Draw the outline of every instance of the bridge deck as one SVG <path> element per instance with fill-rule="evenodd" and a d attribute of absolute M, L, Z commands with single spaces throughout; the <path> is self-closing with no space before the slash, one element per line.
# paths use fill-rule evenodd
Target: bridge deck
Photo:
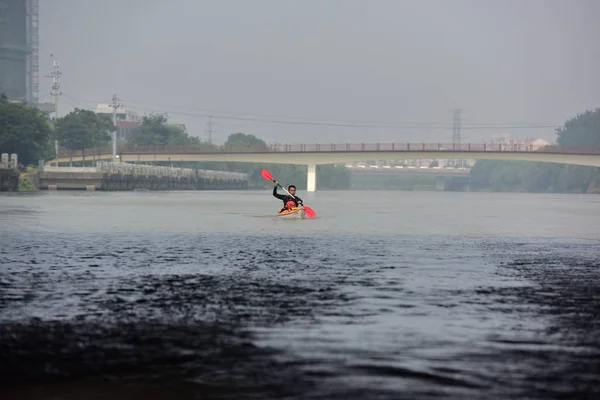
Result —
<path fill-rule="evenodd" d="M 343 144 L 276 144 L 265 147 L 248 145 L 226 146 L 192 145 L 140 146 L 117 146 L 117 154 L 126 155 L 171 154 L 229 154 L 252 153 L 258 154 L 287 153 L 340 153 L 395 152 L 401 157 L 401 153 L 413 153 L 417 152 L 430 153 L 440 153 L 439 158 L 443 157 L 443 153 L 479 153 L 483 152 L 490 153 L 506 152 L 521 153 L 546 153 L 580 155 L 600 155 L 600 148 L 592 147 L 552 146 L 535 147 L 527 145 L 485 144 L 405 143 L 363 143 L 357 144 L 345 143 Z M 82 150 L 59 149 L 58 158 L 81 157 L 87 157 L 91 158 L 110 155 L 113 150 L 109 147 L 98 147 Z"/>

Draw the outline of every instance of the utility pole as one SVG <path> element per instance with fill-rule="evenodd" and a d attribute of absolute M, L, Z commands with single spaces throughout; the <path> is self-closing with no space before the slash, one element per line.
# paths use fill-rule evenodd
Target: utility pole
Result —
<path fill-rule="evenodd" d="M 460 144 L 461 146 L 461 110 L 457 108 L 454 112 L 453 129 L 453 145 L 455 146 L 455 150 L 459 151 L 462 150 Z M 457 160 L 459 165 L 462 166 L 464 160 Z"/>
<path fill-rule="evenodd" d="M 63 93 L 59 91 L 60 87 L 60 76 L 63 74 L 60 70 L 60 62 L 53 59 L 53 72 L 49 75 L 45 75 L 45 77 L 53 78 L 53 82 L 51 94 L 54 98 L 54 110 L 55 126 L 56 128 L 56 123 L 58 119 L 58 97 Z M 58 160 L 58 140 L 55 139 L 55 155 Z M 52 59 L 54 54 L 51 54 Z"/>
<path fill-rule="evenodd" d="M 112 134 L 112 162 L 116 164 L 116 153 L 117 147 L 116 143 L 117 137 L 116 114 L 116 109 L 122 105 L 118 103 L 118 98 L 116 94 L 114 94 L 112 98 L 112 104 L 109 106 L 113 108 L 113 123 L 115 127 L 115 128 Z"/>
<path fill-rule="evenodd" d="M 208 141 L 211 145 L 212 143 L 213 126 L 214 124 L 212 120 L 212 116 L 209 115 L 209 118 L 207 123 Z"/>

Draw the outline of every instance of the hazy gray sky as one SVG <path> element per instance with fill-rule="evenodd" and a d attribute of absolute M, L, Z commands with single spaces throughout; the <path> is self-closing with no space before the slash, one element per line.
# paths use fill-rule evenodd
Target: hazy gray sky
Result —
<path fill-rule="evenodd" d="M 65 97 L 59 101 L 60 116 L 77 106 L 94 107 L 96 102 L 109 102 L 115 92 L 128 107 L 144 112 L 169 110 L 172 122 L 185 123 L 193 136 L 206 137 L 206 110 L 216 110 L 213 114 L 257 118 L 290 117 L 353 123 L 357 121 L 394 122 L 397 126 L 384 129 L 279 124 L 215 118 L 215 140 L 222 143 L 231 132 L 253 133 L 269 142 L 291 143 L 443 141 L 451 143 L 453 110 L 461 107 L 463 119 L 463 141 L 483 142 L 496 133 L 508 132 L 517 137 L 555 138 L 552 128 L 487 130 L 473 128 L 468 124 L 519 125 L 556 125 L 580 112 L 600 106 L 600 0 L 196 0 L 45 0 L 41 2 L 40 63 L 42 76 L 52 71 L 50 52 L 60 59 L 63 73 L 61 90 L 70 97 L 84 102 L 79 104 Z M 46 101 L 52 80 L 43 77 L 40 94 Z M 418 127 L 425 123 L 437 125 L 442 129 Z"/>

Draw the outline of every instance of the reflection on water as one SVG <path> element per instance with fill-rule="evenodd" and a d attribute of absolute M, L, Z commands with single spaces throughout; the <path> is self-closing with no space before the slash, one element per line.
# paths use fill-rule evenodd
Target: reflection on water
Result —
<path fill-rule="evenodd" d="M 597 398 L 600 394 L 600 282 L 599 241 L 580 238 L 592 231 L 584 227 L 579 239 L 561 237 L 550 221 L 542 222 L 548 235 L 477 235 L 481 221 L 467 221 L 450 235 L 430 233 L 441 212 L 423 199 L 421 233 L 406 232 L 392 207 L 378 231 L 377 217 L 353 216 L 333 223 L 335 195 L 318 193 L 313 202 L 321 220 L 293 222 L 261 217 L 248 206 L 265 200 L 252 192 L 245 197 L 239 215 L 226 214 L 228 205 L 235 204 L 240 193 L 198 194 L 206 207 L 197 204 L 189 193 L 143 198 L 143 194 L 33 197 L 22 203 L 0 202 L 0 398 L 30 399 L 123 398 L 315 399 L 320 398 L 384 399 L 447 398 Z M 566 222 L 563 212 L 573 218 L 573 210 L 551 195 L 548 201 L 521 197 L 523 204 L 535 205 L 539 217 L 547 215 Z M 492 233 L 495 219 L 503 231 L 511 225 L 500 202 L 485 231 Z M 356 211 L 385 201 L 356 195 Z M 443 207 L 474 200 L 449 194 Z M 586 208 L 571 197 L 572 208 Z M 450 230 L 448 221 L 440 223 L 442 231 Z M 133 213 L 141 222 L 132 226 Z M 589 214 L 588 223 L 599 216 Z"/>

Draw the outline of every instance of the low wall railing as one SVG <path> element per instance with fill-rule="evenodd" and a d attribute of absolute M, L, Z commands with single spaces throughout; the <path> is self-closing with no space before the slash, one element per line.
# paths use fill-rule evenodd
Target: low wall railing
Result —
<path fill-rule="evenodd" d="M 165 166 L 158 166 L 144 165 L 98 161 L 96 167 L 98 172 L 117 173 L 123 174 L 144 175 L 167 177 L 194 177 L 197 171 L 197 176 L 201 178 L 210 179 L 237 180 L 247 180 L 248 175 L 243 173 L 223 171 L 205 170 L 200 169 L 196 170 L 191 168 L 181 168 Z"/>
<path fill-rule="evenodd" d="M 99 172 L 97 167 L 62 167 L 48 166 L 44 166 L 43 169 L 44 172 L 55 172 L 78 173 L 95 173 Z"/>

